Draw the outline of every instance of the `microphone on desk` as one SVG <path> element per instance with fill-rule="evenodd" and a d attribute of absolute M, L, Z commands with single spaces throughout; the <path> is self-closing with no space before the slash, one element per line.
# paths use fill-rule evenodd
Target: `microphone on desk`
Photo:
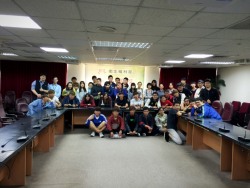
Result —
<path fill-rule="evenodd" d="M 226 129 L 225 124 L 224 122 L 224 127 L 223 128 L 219 128 L 220 133 L 221 132 L 224 132 L 227 133 L 231 131 L 228 129 Z"/>
<path fill-rule="evenodd" d="M 12 140 L 15 138 L 10 138 L 12 139 L 9 139 L 6 143 L 1 145 L 2 148 L 6 147 L 4 146 L 6 145 Z"/>
<path fill-rule="evenodd" d="M 250 138 L 247 138 L 246 135 L 246 129 L 245 132 L 244 137 L 240 136 L 238 138 L 239 141 L 248 142 L 250 142 Z"/>
<path fill-rule="evenodd" d="M 24 132 L 26 134 L 17 138 L 17 142 L 21 142 L 26 141 L 29 137 L 29 135 L 27 135 L 26 129 Z"/>
<path fill-rule="evenodd" d="M 32 126 L 33 129 L 40 129 L 41 125 L 39 119 L 37 124 Z"/>
<path fill-rule="evenodd" d="M 13 150 L 2 150 L 1 153 L 9 152 L 10 151 L 15 151 Z"/>

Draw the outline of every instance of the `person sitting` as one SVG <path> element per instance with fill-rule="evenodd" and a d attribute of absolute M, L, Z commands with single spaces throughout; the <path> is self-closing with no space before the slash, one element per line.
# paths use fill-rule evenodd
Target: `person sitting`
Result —
<path fill-rule="evenodd" d="M 107 93 L 109 97 L 111 97 L 112 100 L 115 100 L 114 91 L 112 87 L 111 87 L 109 82 L 106 82 L 103 87 L 102 91 L 102 95 L 105 93 Z"/>
<path fill-rule="evenodd" d="M 198 88 L 196 90 L 194 97 L 195 98 L 201 97 L 200 96 L 200 94 L 201 90 L 205 88 L 204 85 L 204 81 L 202 80 L 198 80 L 198 84 L 197 82 Z"/>
<path fill-rule="evenodd" d="M 165 89 L 165 94 L 164 95 L 168 101 L 169 100 L 172 104 L 173 102 L 173 97 L 171 93 L 173 92 L 168 89 L 166 91 Z"/>
<path fill-rule="evenodd" d="M 160 104 L 163 109 L 166 110 L 172 107 L 173 105 L 173 103 L 166 99 L 165 95 L 164 95 L 162 96 L 161 96 L 160 100 Z"/>
<path fill-rule="evenodd" d="M 111 108 L 112 106 L 112 100 L 110 96 L 108 96 L 108 93 L 104 93 L 103 96 L 103 98 L 102 96 L 98 106 L 107 107 Z"/>
<path fill-rule="evenodd" d="M 138 82 L 137 85 L 137 91 L 139 95 L 139 96 L 143 101 L 144 99 L 143 93 L 142 82 Z"/>
<path fill-rule="evenodd" d="M 93 96 L 95 103 L 96 107 L 99 103 L 100 99 L 102 95 L 102 92 L 103 88 L 101 84 L 101 78 L 98 78 L 95 85 L 93 87 L 91 91 L 91 95 Z"/>
<path fill-rule="evenodd" d="M 135 83 L 131 83 L 131 85 L 128 91 L 128 100 L 130 101 L 133 97 L 133 93 L 137 92 L 136 84 Z M 138 94 L 139 94 L 139 93 L 138 92 Z"/>
<path fill-rule="evenodd" d="M 137 109 L 139 109 L 143 107 L 144 105 L 144 104 L 143 100 L 139 98 L 139 94 L 136 92 L 134 93 L 133 94 L 133 98 L 130 102 L 130 106 L 133 106 Z"/>
<path fill-rule="evenodd" d="M 49 90 L 48 92 L 48 96 L 54 104 L 55 107 L 57 108 L 61 107 L 61 103 L 58 98 L 59 97 L 55 96 L 55 91 L 53 90 Z"/>
<path fill-rule="evenodd" d="M 194 115 L 196 115 L 200 118 L 210 118 L 219 120 L 223 120 L 222 119 L 219 113 L 211 106 L 207 103 L 203 103 L 203 99 L 199 97 L 195 99 L 195 103 L 197 107 L 196 111 L 195 111 Z"/>
<path fill-rule="evenodd" d="M 115 107 L 122 108 L 127 108 L 128 107 L 128 103 L 124 96 L 124 93 L 122 92 L 120 92 L 118 97 L 115 101 Z"/>
<path fill-rule="evenodd" d="M 173 103 L 176 103 L 177 102 L 182 105 L 184 101 L 185 95 L 186 94 L 180 93 L 177 91 L 179 90 L 175 90 L 172 92 L 173 98 Z"/>
<path fill-rule="evenodd" d="M 141 130 L 142 136 L 153 135 L 154 135 L 154 120 L 152 116 L 149 111 L 149 108 L 148 107 L 144 107 L 143 109 L 143 113 L 139 116 L 139 125 Z"/>
<path fill-rule="evenodd" d="M 164 85 L 162 84 L 159 85 L 159 90 L 157 92 L 159 97 L 163 96 L 165 91 L 164 89 Z"/>
<path fill-rule="evenodd" d="M 113 107 L 112 114 L 108 119 L 107 125 L 107 129 L 110 133 L 110 138 L 115 138 L 118 133 L 118 137 L 121 138 L 123 137 L 123 134 L 125 130 L 124 120 L 123 119 L 119 114 L 119 108 L 115 107 L 114 109 Z"/>
<path fill-rule="evenodd" d="M 120 80 L 119 76 L 118 78 L 117 76 L 115 79 L 115 90 L 116 88 L 116 87 L 120 82 L 121 84 Z"/>
<path fill-rule="evenodd" d="M 128 90 L 129 85 L 128 84 L 128 78 L 126 77 L 123 79 L 122 88 Z"/>
<path fill-rule="evenodd" d="M 76 107 L 79 107 L 80 105 L 80 103 L 78 99 L 76 98 L 75 93 L 74 91 L 70 91 L 69 95 L 64 98 L 62 104 L 63 107 L 74 107 L 72 108 Z"/>
<path fill-rule="evenodd" d="M 82 101 L 83 98 L 87 92 L 86 88 L 85 87 L 85 82 L 84 81 L 80 81 L 79 87 L 80 86 L 76 91 L 76 97 L 80 100 L 78 101 Z"/>
<path fill-rule="evenodd" d="M 155 93 L 156 90 L 156 93 L 159 89 L 159 87 L 157 85 L 157 81 L 156 80 L 152 80 L 151 85 L 152 83 L 152 89 Z"/>
<path fill-rule="evenodd" d="M 156 92 L 154 92 L 152 97 L 149 99 L 147 101 L 145 105 L 146 107 L 151 108 L 157 109 L 162 106 L 161 105 L 161 104 L 159 100 L 158 93 Z"/>
<path fill-rule="evenodd" d="M 177 128 L 178 116 L 181 116 L 182 114 L 183 113 L 179 112 L 180 108 L 180 104 L 179 102 L 175 102 L 173 105 L 173 108 L 170 109 L 168 113 L 167 120 L 167 128 L 169 135 L 170 138 L 177 144 L 182 144 L 185 140 L 185 136 L 179 131 L 177 131 Z"/>
<path fill-rule="evenodd" d="M 173 90 L 175 90 L 174 85 L 171 81 L 169 84 L 169 94 L 172 94 Z"/>
<path fill-rule="evenodd" d="M 96 106 L 93 98 L 88 92 L 83 98 L 80 105 L 82 107 L 95 107 Z"/>
<path fill-rule="evenodd" d="M 113 76 L 111 75 L 108 76 L 108 81 L 105 82 L 104 85 L 107 83 L 109 83 L 110 87 L 113 89 L 115 89 L 116 84 L 113 82 Z"/>
<path fill-rule="evenodd" d="M 192 110 L 195 105 L 195 100 L 193 98 L 189 99 L 190 98 L 185 98 L 184 100 L 183 107 L 182 105 L 181 110 L 185 113 L 192 113 L 190 112 L 194 113 L 194 111 Z"/>
<path fill-rule="evenodd" d="M 63 90 L 62 92 L 62 96 L 64 97 L 68 96 L 71 91 L 75 92 L 75 89 L 73 87 L 72 82 L 68 82 L 66 86 Z"/>
<path fill-rule="evenodd" d="M 91 94 L 92 89 L 93 87 L 93 83 L 91 82 L 89 82 L 88 85 L 87 93 Z"/>
<path fill-rule="evenodd" d="M 90 135 L 91 137 L 95 137 L 95 134 L 98 133 L 100 138 L 104 138 L 104 136 L 102 132 L 103 131 L 104 131 L 106 127 L 107 121 L 106 117 L 102 114 L 101 113 L 101 108 L 97 107 L 96 107 L 94 111 L 94 114 L 90 115 L 87 120 L 86 122 L 86 126 L 89 127 L 90 130 L 92 130 L 92 133 Z"/>
<path fill-rule="evenodd" d="M 189 109 L 190 101 L 190 100 L 187 96 L 186 98 L 185 96 L 184 101 L 181 106 L 180 110 L 185 111 L 188 107 Z"/>
<path fill-rule="evenodd" d="M 76 91 L 79 87 L 79 83 L 77 82 L 77 78 L 76 77 L 72 77 L 71 80 L 73 87 L 75 90 Z"/>
<path fill-rule="evenodd" d="M 49 95 L 46 94 L 42 95 L 40 99 L 37 99 L 32 102 L 28 105 L 28 109 L 27 116 L 30 116 L 41 111 L 45 109 L 48 109 L 55 108 L 54 104 L 48 96 Z"/>
<path fill-rule="evenodd" d="M 169 141 L 169 136 L 167 128 L 167 114 L 164 113 L 164 109 L 161 107 L 160 107 L 155 117 L 155 122 L 157 127 L 159 131 L 160 132 L 164 133 L 164 137 L 167 142 Z"/>
<path fill-rule="evenodd" d="M 181 79 L 180 83 L 182 83 L 183 87 L 188 90 L 191 90 L 190 86 L 188 85 L 186 81 L 188 80 L 184 77 L 182 78 Z"/>
<path fill-rule="evenodd" d="M 114 94 L 115 98 L 118 98 L 119 93 L 122 92 L 124 96 L 124 97 L 127 101 L 128 96 L 128 92 L 127 89 L 123 88 L 122 89 L 122 84 L 121 83 L 117 83 L 116 88 L 114 91 Z"/>
<path fill-rule="evenodd" d="M 54 90 L 55 92 L 55 96 L 59 99 L 60 99 L 62 91 L 61 93 L 61 87 L 58 83 L 58 78 L 56 77 L 53 78 L 53 83 L 51 84 L 49 84 L 48 89 L 50 90 Z"/>
<path fill-rule="evenodd" d="M 211 79 L 206 79 L 205 82 L 205 88 L 200 91 L 200 97 L 209 104 L 211 105 L 214 102 L 212 101 L 219 100 L 220 97 L 219 96 L 218 90 L 217 89 L 212 87 L 211 83 Z"/>
<path fill-rule="evenodd" d="M 152 97 L 153 92 L 152 88 L 152 84 L 150 83 L 147 84 L 147 89 L 144 90 L 144 94 L 143 97 L 144 95 L 144 100 L 145 102 Z"/>
<path fill-rule="evenodd" d="M 140 133 L 138 125 L 139 118 L 137 114 L 135 112 L 136 110 L 134 106 L 130 106 L 129 111 L 128 115 L 127 113 L 125 117 L 126 134 L 132 136 L 136 135 L 140 136 Z"/>
<path fill-rule="evenodd" d="M 191 91 L 185 88 L 184 87 L 182 83 L 177 83 L 177 89 L 179 93 L 183 93 L 185 96 L 186 97 L 190 97 L 192 95 Z"/>

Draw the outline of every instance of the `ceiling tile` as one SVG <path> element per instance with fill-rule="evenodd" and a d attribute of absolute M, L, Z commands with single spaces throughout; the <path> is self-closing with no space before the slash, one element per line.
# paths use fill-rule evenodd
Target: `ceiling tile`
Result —
<path fill-rule="evenodd" d="M 88 33 L 88 37 L 89 36 L 91 41 L 95 40 L 100 41 L 115 41 L 120 42 L 124 41 L 124 39 L 125 35 L 121 34 L 117 34 L 105 33 Z"/>
<path fill-rule="evenodd" d="M 163 36 L 167 34 L 173 30 L 175 28 L 173 27 L 161 27 L 157 26 L 143 25 L 137 25 L 133 24 L 130 29 L 128 33 L 129 34 L 140 35 L 144 35 L 159 36 Z"/>
<path fill-rule="evenodd" d="M 32 29 L 16 28 L 9 28 L 11 27 L 5 29 L 12 33 L 18 36 L 22 36 L 37 37 L 49 37 L 49 35 L 43 30 L 38 29 L 34 30 Z"/>
<path fill-rule="evenodd" d="M 102 21 L 106 22 L 125 23 L 130 23 L 133 17 L 136 12 L 137 8 L 136 7 L 120 6 L 108 5 L 100 4 L 80 3 L 79 2 L 79 6 L 84 19 L 87 20 Z"/>
<path fill-rule="evenodd" d="M 87 40 L 87 37 L 85 32 L 81 32 L 67 31 L 63 31 L 51 30 L 47 30 L 47 31 L 51 36 L 55 38 L 70 39 L 82 39 Z"/>
<path fill-rule="evenodd" d="M 1 27 L 0 28 L 0 36 L 5 36 L 8 35 L 6 36 L 10 35 L 14 35 L 12 34 L 5 29 Z"/>
<path fill-rule="evenodd" d="M 164 37 L 163 39 L 158 42 L 159 43 L 174 44 L 188 44 L 194 41 L 200 39 L 198 38 L 191 38 L 175 37 Z"/>
<path fill-rule="evenodd" d="M 31 43 L 44 44 L 49 44 L 47 45 L 54 44 L 52 45 L 58 44 L 55 39 L 51 38 L 47 38 L 35 37 L 22 37 L 22 39 L 26 41 Z"/>
<path fill-rule="evenodd" d="M 31 0 L 33 1 L 27 0 L 19 0 L 15 2 L 18 3 L 27 13 L 28 14 L 32 16 L 37 16 L 51 18 L 59 18 L 76 19 L 80 19 L 80 16 L 77 8 L 75 2 L 71 1 L 67 1 L 47 0 Z"/>
<path fill-rule="evenodd" d="M 68 39 L 56 39 L 56 41 L 60 44 L 64 46 L 75 47 L 81 48 L 83 47 L 87 47 L 85 46 L 89 47 L 89 43 L 88 40 L 80 39 L 70 39 L 72 40 Z"/>
<path fill-rule="evenodd" d="M 0 13 L 0 14 L 13 15 L 26 16 L 26 14 L 14 3 L 12 2 L 14 1 L 6 0 L 1 0 Z"/>
<path fill-rule="evenodd" d="M 80 0 L 80 1 L 92 3 L 108 4 L 117 5 L 123 5 L 134 6 L 138 6 L 141 0 Z"/>
<path fill-rule="evenodd" d="M 226 29 L 228 30 L 222 30 L 208 36 L 206 37 L 209 38 L 213 38 L 230 39 L 250 39 L 250 31 L 248 30 L 230 29 Z"/>
<path fill-rule="evenodd" d="M 218 31 L 215 29 L 211 29 L 195 28 L 179 28 L 175 30 L 169 34 L 169 36 L 180 37 L 203 37 L 209 34 Z"/>
<path fill-rule="evenodd" d="M 133 35 L 126 35 L 126 37 L 124 41 L 129 42 L 144 42 L 153 43 L 159 40 L 160 40 L 161 37 L 155 36 L 149 36 Z"/>

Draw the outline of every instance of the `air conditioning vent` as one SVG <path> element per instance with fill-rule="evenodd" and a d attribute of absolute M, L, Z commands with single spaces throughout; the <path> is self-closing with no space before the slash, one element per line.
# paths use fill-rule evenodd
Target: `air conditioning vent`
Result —
<path fill-rule="evenodd" d="M 249 65 L 250 65 L 250 59 L 238 59 L 240 60 L 235 60 L 235 64 Z"/>

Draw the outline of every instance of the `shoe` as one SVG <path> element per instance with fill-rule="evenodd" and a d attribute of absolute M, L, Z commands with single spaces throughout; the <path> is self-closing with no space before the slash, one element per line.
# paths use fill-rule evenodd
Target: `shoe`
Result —
<path fill-rule="evenodd" d="M 169 142 L 170 136 L 169 138 L 169 134 L 170 133 L 166 132 L 164 134 L 165 141 L 168 142 Z"/>
<path fill-rule="evenodd" d="M 92 137 L 95 137 L 95 132 L 93 132 L 89 135 Z"/>
<path fill-rule="evenodd" d="M 104 136 L 102 132 L 100 132 L 99 135 L 100 138 L 104 138 Z"/>
<path fill-rule="evenodd" d="M 145 137 L 147 136 L 146 133 L 142 133 L 142 136 Z"/>
<path fill-rule="evenodd" d="M 137 136 L 140 137 L 141 136 L 140 133 L 137 133 Z"/>

